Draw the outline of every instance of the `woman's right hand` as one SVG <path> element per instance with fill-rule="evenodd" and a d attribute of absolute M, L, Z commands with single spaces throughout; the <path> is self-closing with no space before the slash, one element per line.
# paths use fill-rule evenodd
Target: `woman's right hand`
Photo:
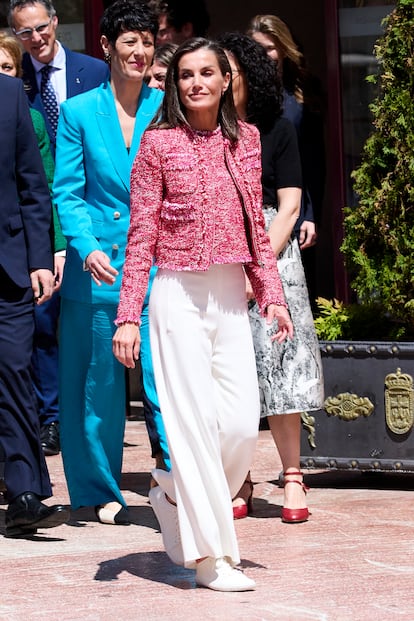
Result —
<path fill-rule="evenodd" d="M 85 258 L 85 266 L 90 273 L 93 280 L 99 286 L 101 285 L 101 281 L 111 286 L 115 281 L 118 271 L 111 266 L 109 257 L 102 251 L 98 250 L 94 250 Z"/>
<path fill-rule="evenodd" d="M 140 333 L 139 326 L 134 323 L 125 323 L 118 327 L 113 338 L 113 352 L 118 361 L 128 368 L 135 368 L 135 363 L 139 356 L 140 346 Z"/>
<path fill-rule="evenodd" d="M 293 339 L 293 326 L 290 315 L 286 307 L 280 305 L 270 304 L 265 311 L 266 323 L 270 326 L 275 319 L 278 324 L 278 331 L 271 336 L 271 341 L 277 341 L 280 345 L 286 338 Z"/>

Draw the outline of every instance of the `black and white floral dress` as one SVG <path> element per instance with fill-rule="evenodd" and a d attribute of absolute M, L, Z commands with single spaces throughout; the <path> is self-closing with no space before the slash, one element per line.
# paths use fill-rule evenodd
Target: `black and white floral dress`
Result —
<path fill-rule="evenodd" d="M 278 267 L 294 329 L 294 336 L 292 340 L 286 340 L 281 344 L 271 341 L 270 334 L 271 329 L 260 315 L 256 302 L 249 305 L 249 315 L 254 344 L 261 401 L 261 417 L 267 416 L 316 410 L 323 408 L 324 396 L 323 374 L 319 346 L 314 326 L 300 250 L 296 239 L 293 235 L 277 259 Z M 264 215 L 268 228 L 278 212 L 274 200 L 278 188 L 301 186 L 295 131 L 289 122 L 284 119 L 278 119 L 273 129 L 267 134 L 262 135 L 263 193 L 265 201 L 271 199 L 271 204 L 264 206 Z"/>

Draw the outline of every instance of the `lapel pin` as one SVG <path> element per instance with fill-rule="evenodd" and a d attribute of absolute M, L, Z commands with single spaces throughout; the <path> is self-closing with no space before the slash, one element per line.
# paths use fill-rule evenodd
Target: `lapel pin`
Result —
<path fill-rule="evenodd" d="M 77 77 L 75 80 L 77 84 L 80 84 L 80 79 Z"/>

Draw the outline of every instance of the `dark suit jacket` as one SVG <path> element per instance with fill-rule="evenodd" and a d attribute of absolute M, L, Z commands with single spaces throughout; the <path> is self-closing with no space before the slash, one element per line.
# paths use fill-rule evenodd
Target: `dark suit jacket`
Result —
<path fill-rule="evenodd" d="M 63 46 L 66 54 L 66 73 L 67 99 L 95 88 L 108 79 L 109 75 L 109 70 L 106 64 L 102 61 L 92 57 L 72 51 Z M 50 140 L 52 152 L 55 153 L 55 144 L 56 140 L 44 109 L 36 79 L 36 73 L 31 60 L 30 55 L 26 52 L 23 56 L 22 66 L 23 68 L 23 79 L 25 86 L 26 93 L 33 108 L 37 109 L 44 117 Z"/>
<path fill-rule="evenodd" d="M 14 282 L 21 288 L 31 287 L 29 272 L 34 269 L 46 268 L 53 270 L 50 234 L 51 220 L 51 205 L 48 187 L 23 85 L 21 80 L 0 74 L 0 246 L 0 265 Z"/>

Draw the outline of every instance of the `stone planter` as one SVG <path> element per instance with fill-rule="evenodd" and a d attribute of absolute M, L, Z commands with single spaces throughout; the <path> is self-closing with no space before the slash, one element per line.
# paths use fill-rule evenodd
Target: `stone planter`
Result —
<path fill-rule="evenodd" d="M 353 470 L 414 472 L 414 343 L 382 342 L 320 341 L 325 380 L 325 399 L 324 410 L 302 414 L 301 467 L 308 469 L 348 469 Z"/>

